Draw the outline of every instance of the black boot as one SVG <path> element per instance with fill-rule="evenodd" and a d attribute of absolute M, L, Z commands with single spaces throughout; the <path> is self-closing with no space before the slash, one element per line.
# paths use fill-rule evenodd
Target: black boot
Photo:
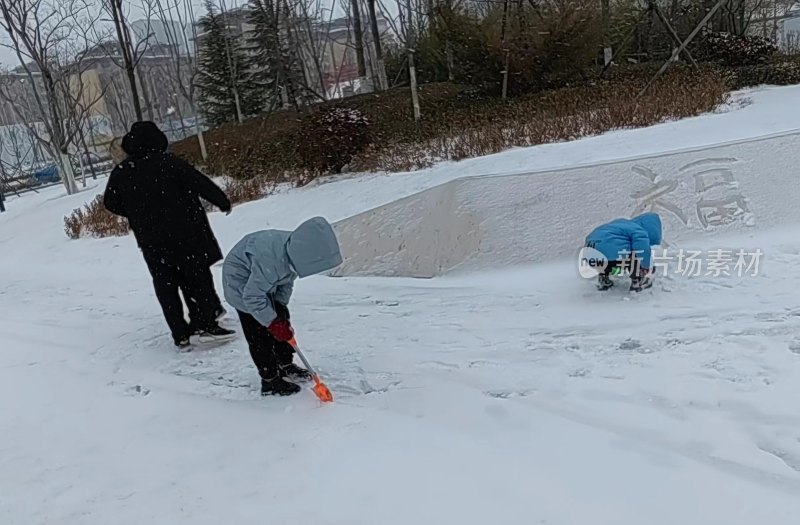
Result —
<path fill-rule="evenodd" d="M 307 370 L 293 363 L 280 367 L 280 376 L 292 381 L 303 382 L 311 381 L 312 377 L 311 373 Z"/>
<path fill-rule="evenodd" d="M 262 379 L 261 384 L 261 395 L 264 396 L 276 395 L 283 396 L 287 396 L 299 393 L 302 388 L 298 385 L 287 381 L 278 374 L 271 379 Z"/>

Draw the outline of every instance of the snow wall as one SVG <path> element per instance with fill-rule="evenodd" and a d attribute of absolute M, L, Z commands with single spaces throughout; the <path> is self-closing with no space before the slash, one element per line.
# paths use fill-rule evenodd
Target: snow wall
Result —
<path fill-rule="evenodd" d="M 594 226 L 617 217 L 628 217 L 646 211 L 659 212 L 664 223 L 665 247 L 691 239 L 800 221 L 800 132 L 704 148 L 550 171 L 472 177 L 454 180 L 335 223 L 345 260 L 333 276 L 371 276 L 434 277 L 454 270 L 469 271 L 526 264 L 575 255 L 575 259 L 585 236 Z"/>

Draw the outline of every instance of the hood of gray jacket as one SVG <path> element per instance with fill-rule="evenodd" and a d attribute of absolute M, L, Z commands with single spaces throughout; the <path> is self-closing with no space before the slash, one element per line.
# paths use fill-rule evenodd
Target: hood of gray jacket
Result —
<path fill-rule="evenodd" d="M 304 222 L 290 234 L 286 247 L 286 251 L 292 267 L 300 278 L 306 277 L 324 272 L 335 268 L 341 264 L 343 260 L 335 233 L 330 223 L 322 217 L 315 217 Z"/>

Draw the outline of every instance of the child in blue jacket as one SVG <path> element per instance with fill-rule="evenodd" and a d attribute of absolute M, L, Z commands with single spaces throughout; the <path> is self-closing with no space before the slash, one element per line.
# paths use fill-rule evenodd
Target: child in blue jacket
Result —
<path fill-rule="evenodd" d="M 662 241 L 662 224 L 659 215 L 655 213 L 645 213 L 629 219 L 619 218 L 595 228 L 586 238 L 585 246 L 592 248 L 602 253 L 608 263 L 603 271 L 599 275 L 598 289 L 607 291 L 613 284 L 609 276 L 617 269 L 629 269 L 632 281 L 631 291 L 639 291 L 651 287 L 653 283 L 653 273 L 651 269 L 652 256 L 651 252 L 652 246 L 660 245 Z"/>

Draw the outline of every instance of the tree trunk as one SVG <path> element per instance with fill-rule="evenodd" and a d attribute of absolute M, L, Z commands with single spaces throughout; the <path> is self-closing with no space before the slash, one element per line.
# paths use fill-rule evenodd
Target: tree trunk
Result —
<path fill-rule="evenodd" d="M 418 96 L 418 90 L 415 65 L 415 50 L 411 48 L 408 50 L 410 85 L 412 97 L 412 101 L 415 121 L 420 121 L 421 115 L 420 106 Z"/>
<path fill-rule="evenodd" d="M 93 179 L 97 180 L 97 175 L 95 171 L 94 165 L 91 161 L 91 157 L 89 149 L 85 139 L 85 135 L 81 126 L 78 133 L 81 143 L 82 148 L 86 157 L 90 161 L 89 165 L 89 169 L 91 173 Z M 81 167 L 82 171 L 84 186 L 85 187 L 86 170 L 85 167 Z"/>
<path fill-rule="evenodd" d="M 71 195 L 79 192 L 71 162 L 67 153 L 58 149 L 57 158 L 58 156 L 57 162 L 68 194 Z"/>
<path fill-rule="evenodd" d="M 363 40 L 362 20 L 361 16 L 359 0 L 351 0 L 355 45 L 358 73 L 359 77 L 362 78 L 367 77 Z"/>
<path fill-rule="evenodd" d="M 49 142 L 56 157 L 55 161 L 57 162 L 67 193 L 71 195 L 78 192 L 78 188 L 75 178 L 74 172 L 68 157 L 65 133 L 63 128 L 65 119 L 62 118 L 58 103 L 56 84 L 50 71 L 42 71 L 42 77 L 51 121 Z"/>
<path fill-rule="evenodd" d="M 509 69 L 509 51 L 506 40 L 508 9 L 509 0 L 504 0 L 503 7 L 503 12 L 501 26 L 501 44 L 504 56 L 502 76 L 503 74 L 502 85 L 502 97 L 503 99 L 507 98 L 507 92 Z"/>
<path fill-rule="evenodd" d="M 645 48 L 646 60 L 652 60 L 653 48 L 655 36 L 654 34 L 655 20 L 656 16 L 654 6 L 656 0 L 648 0 L 647 25 L 645 43 Z"/>
<path fill-rule="evenodd" d="M 410 85 L 411 91 L 414 116 L 415 121 L 419 121 L 421 117 L 420 105 L 419 103 L 415 64 L 415 47 L 416 41 L 414 31 L 414 19 L 411 0 L 407 0 L 408 20 L 407 45 L 409 68 Z"/>
<path fill-rule="evenodd" d="M 129 68 L 126 64 L 126 73 L 131 93 L 131 99 L 135 115 L 136 121 L 144 121 L 143 112 L 139 96 L 135 71 L 131 63 Z"/>
<path fill-rule="evenodd" d="M 196 130 L 198 143 L 201 151 L 201 155 L 204 162 L 208 160 L 208 155 L 206 145 L 204 138 L 204 134 L 198 117 L 195 110 L 194 104 L 192 102 L 192 110 L 195 115 L 195 128 Z"/>
<path fill-rule="evenodd" d="M 379 30 L 375 5 L 376 0 L 367 0 L 372 36 L 376 59 L 376 64 L 379 87 L 382 90 L 386 90 L 389 88 L 386 73 L 385 62 L 383 54 L 380 31 Z"/>

